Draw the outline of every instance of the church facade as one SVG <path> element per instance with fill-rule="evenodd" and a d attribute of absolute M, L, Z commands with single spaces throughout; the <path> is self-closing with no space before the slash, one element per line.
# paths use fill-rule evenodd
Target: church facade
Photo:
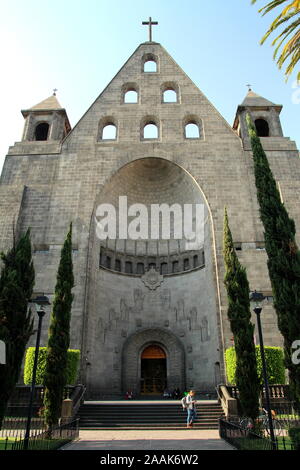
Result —
<path fill-rule="evenodd" d="M 286 207 L 300 231 L 300 210 L 296 195 L 300 188 L 299 153 L 293 141 L 283 135 L 280 122 L 281 107 L 250 91 L 238 107 L 232 128 L 160 44 L 150 41 L 140 45 L 72 130 L 67 115 L 54 95 L 22 113 L 25 120 L 22 140 L 10 147 L 3 168 L 0 187 L 0 248 L 6 251 L 11 245 L 14 224 L 18 233 L 31 228 L 36 279 L 35 292 L 46 294 L 52 301 L 61 248 L 71 221 L 73 225 L 73 257 L 75 281 L 71 326 L 71 348 L 81 349 L 80 381 L 86 384 L 89 398 L 119 396 L 130 390 L 138 394 L 161 394 L 165 388 L 193 389 L 210 392 L 219 383 L 225 381 L 224 350 L 232 345 L 232 336 L 227 318 L 227 299 L 224 287 L 223 236 L 223 218 L 226 205 L 238 257 L 246 268 L 251 289 L 261 291 L 271 298 L 263 233 L 256 196 L 251 149 L 246 128 L 246 112 L 254 120 Z M 185 220 L 180 208 L 201 208 L 200 231 L 202 235 L 196 244 L 190 244 L 186 233 L 178 236 L 175 213 Z M 264 306 L 263 323 L 265 344 L 275 346 L 283 344 L 271 300 Z M 130 236 L 120 224 L 106 239 L 100 235 L 104 214 L 113 211 L 118 221 L 135 222 L 135 236 Z M 159 224 L 169 215 L 173 217 L 169 237 L 164 237 Z M 136 235 L 142 211 L 148 231 L 144 237 Z M 42 345 L 47 343 L 49 315 L 45 316 Z M 152 207 L 159 208 L 159 216 L 153 226 Z"/>

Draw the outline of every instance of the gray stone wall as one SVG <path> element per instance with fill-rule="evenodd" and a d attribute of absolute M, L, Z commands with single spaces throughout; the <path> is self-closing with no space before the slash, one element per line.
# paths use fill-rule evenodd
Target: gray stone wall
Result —
<path fill-rule="evenodd" d="M 224 381 L 223 351 L 232 344 L 226 310 L 227 300 L 223 284 L 224 270 L 222 250 L 224 205 L 227 209 L 234 240 L 241 244 L 240 259 L 247 269 L 251 289 L 270 291 L 265 252 L 255 244 L 263 241 L 263 231 L 260 221 L 255 189 L 252 158 L 247 138 L 243 141 L 161 46 L 155 43 L 145 43 L 140 45 L 62 143 L 21 141 L 10 147 L 5 163 L 0 186 L 1 248 L 7 248 L 11 239 L 13 217 L 17 218 L 20 230 L 31 227 L 33 244 L 37 247 L 34 257 L 37 276 L 35 289 L 53 295 L 61 248 L 71 220 L 74 228 L 74 248 L 75 294 L 72 316 L 72 334 L 71 347 L 79 347 L 82 351 L 81 379 L 86 379 L 90 390 L 100 394 L 112 387 L 118 393 L 128 378 L 124 372 L 124 350 L 141 330 L 155 333 L 152 339 L 175 337 L 174 344 L 185 372 L 185 385 L 197 388 L 214 388 L 219 366 Z M 176 165 L 192 180 L 207 208 L 208 245 L 205 250 L 206 268 L 165 278 L 159 288 L 151 292 L 137 279 L 99 269 L 99 248 L 95 241 L 93 222 L 95 207 L 119 171 L 130 162 L 156 158 Z M 299 154 L 293 142 L 281 137 L 279 123 L 273 123 L 274 137 L 262 139 L 285 203 L 300 231 L 300 210 L 295 198 L 300 182 Z M 282 343 L 275 315 L 270 304 L 263 318 L 265 344 L 276 345 Z M 143 139 L 143 124 L 155 121 L 159 130 L 158 139 Z M 113 123 L 117 128 L 116 140 L 101 140 L 101 130 L 105 123 Z M 185 138 L 185 125 L 189 122 L 198 122 L 201 128 L 200 138 Z M 158 72 L 143 72 L 143 62 L 148 53 L 157 58 Z M 177 92 L 177 103 L 164 103 L 161 93 L 171 84 Z M 138 91 L 138 103 L 124 103 L 124 92 L 132 87 Z M 127 183 L 132 195 L 137 187 L 139 196 L 143 193 L 142 175 Z M 165 193 L 158 190 L 155 180 L 152 187 L 158 201 L 165 202 Z M 44 322 L 43 342 L 47 337 L 47 321 Z M 185 189 L 176 192 L 179 199 L 184 196 Z M 163 307 L 169 298 L 166 292 L 170 292 L 170 307 Z M 278 116 L 273 113 L 269 120 L 278 120 Z M 143 308 L 137 309 L 136 302 L 142 303 Z M 133 380 L 139 380 L 137 371 Z"/>

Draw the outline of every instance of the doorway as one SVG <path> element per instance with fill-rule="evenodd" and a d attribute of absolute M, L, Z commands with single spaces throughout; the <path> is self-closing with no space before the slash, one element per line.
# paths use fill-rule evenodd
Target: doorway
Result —
<path fill-rule="evenodd" d="M 156 345 L 150 345 L 145 348 L 142 353 L 141 358 L 141 393 L 149 395 L 150 394 L 162 394 L 164 390 L 167 386 L 167 374 L 166 353 L 160 346 Z"/>

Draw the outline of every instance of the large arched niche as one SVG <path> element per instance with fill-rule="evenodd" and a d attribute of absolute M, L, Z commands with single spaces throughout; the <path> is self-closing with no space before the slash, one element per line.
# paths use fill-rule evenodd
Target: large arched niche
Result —
<path fill-rule="evenodd" d="M 140 394 L 141 378 L 141 359 L 142 353 L 147 346 L 156 345 L 163 349 L 166 355 L 167 363 L 167 387 L 172 390 L 178 387 L 182 390 L 186 388 L 185 379 L 185 353 L 183 345 L 177 336 L 171 332 L 160 328 L 144 329 L 133 334 L 127 339 L 123 347 L 122 356 L 122 385 L 123 393 L 131 389 Z"/>
<path fill-rule="evenodd" d="M 121 196 L 126 196 L 128 208 L 137 203 L 146 206 L 150 215 L 150 205 L 160 204 L 166 204 L 170 207 L 175 204 L 180 204 L 182 208 L 187 204 L 203 204 L 205 213 L 205 223 L 209 228 L 210 234 L 213 234 L 211 211 L 207 200 L 199 184 L 189 172 L 183 167 L 164 158 L 150 157 L 146 157 L 137 159 L 127 163 L 116 171 L 106 182 L 101 188 L 95 202 L 92 220 L 93 227 L 91 242 L 97 244 L 97 237 L 95 227 L 97 215 L 97 209 L 103 204 L 111 204 L 116 208 L 117 220 L 119 214 L 118 209 Z M 138 240 L 134 242 L 131 240 L 124 241 L 119 239 L 119 232 L 117 226 L 117 240 L 113 240 L 107 239 L 104 244 L 111 249 L 121 252 L 125 252 L 128 250 L 132 253 L 134 243 L 137 247 L 137 252 L 142 253 L 146 246 Z M 172 251 L 183 251 L 185 236 L 180 242 L 172 241 L 168 247 L 168 253 L 165 252 L 167 244 L 161 243 L 159 249 L 162 254 L 168 254 Z M 171 227 L 171 238 L 173 239 L 175 227 Z M 149 219 L 149 233 L 151 224 Z M 152 241 L 149 236 L 148 242 Z"/>
<path fill-rule="evenodd" d="M 215 250 L 213 222 L 210 209 L 205 197 L 198 184 L 191 174 L 180 166 L 165 159 L 153 157 L 145 157 L 126 164 L 107 180 L 100 190 L 96 198 L 89 239 L 88 275 L 86 294 L 86 319 L 84 331 L 84 347 L 91 357 L 89 371 L 90 382 L 95 382 L 99 389 L 109 389 L 111 380 L 116 391 L 138 381 L 138 360 L 135 356 L 134 363 L 130 365 L 125 353 L 121 356 L 120 352 L 127 339 L 137 332 L 146 329 L 151 332 L 154 328 L 171 331 L 181 341 L 188 356 L 188 366 L 180 374 L 180 385 L 185 379 L 187 386 L 198 386 L 206 389 L 215 387 L 212 371 L 216 362 L 222 363 L 222 322 L 220 314 L 217 261 Z M 111 204 L 118 207 L 118 197 L 127 195 L 128 206 L 135 203 L 143 204 L 149 208 L 151 204 L 202 204 L 204 208 L 203 228 L 204 232 L 203 248 L 205 255 L 205 264 L 186 269 L 185 240 L 129 240 L 125 241 L 113 240 L 101 240 L 97 237 L 95 217 L 97 208 L 100 204 Z M 160 274 L 157 285 L 152 290 L 143 277 L 151 268 L 158 258 L 172 268 L 172 263 L 180 262 L 183 266 L 180 272 L 164 271 Z M 103 245 L 106 250 L 110 250 L 110 264 L 105 269 L 100 262 Z M 149 344 L 157 344 L 167 348 L 166 344 L 154 338 L 149 338 Z M 132 262 L 133 269 L 129 272 L 123 269 L 127 262 Z M 126 375 L 133 367 L 135 371 L 131 378 Z M 135 269 L 140 267 L 144 263 L 144 273 Z M 173 371 L 168 368 L 172 383 Z M 180 368 L 186 362 L 182 359 Z M 119 264 L 116 270 L 117 259 Z"/>

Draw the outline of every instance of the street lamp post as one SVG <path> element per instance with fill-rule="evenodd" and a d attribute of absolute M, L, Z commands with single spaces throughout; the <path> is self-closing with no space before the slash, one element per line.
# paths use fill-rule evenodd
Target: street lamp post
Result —
<path fill-rule="evenodd" d="M 29 404 L 28 408 L 28 412 L 24 442 L 24 450 L 28 449 L 29 438 L 30 436 L 31 422 L 33 406 L 34 395 L 36 382 L 36 376 L 38 361 L 38 357 L 42 324 L 42 320 L 46 312 L 44 311 L 43 306 L 46 305 L 50 305 L 49 298 L 43 295 L 42 296 L 38 296 L 29 302 L 36 304 L 38 308 L 36 308 L 39 320 L 38 322 L 38 326 L 35 352 L 33 369 Z"/>
<path fill-rule="evenodd" d="M 263 337 L 262 333 L 261 320 L 260 316 L 262 311 L 262 303 L 265 298 L 263 294 L 255 291 L 250 294 L 250 301 L 255 303 L 254 311 L 256 315 L 257 319 L 257 323 L 259 336 L 260 349 L 262 364 L 263 377 L 264 381 L 266 402 L 266 407 L 270 432 L 270 434 L 273 450 L 277 449 L 276 441 L 274 431 L 271 409 L 270 402 L 269 385 L 268 381 L 266 363 L 264 349 Z"/>

